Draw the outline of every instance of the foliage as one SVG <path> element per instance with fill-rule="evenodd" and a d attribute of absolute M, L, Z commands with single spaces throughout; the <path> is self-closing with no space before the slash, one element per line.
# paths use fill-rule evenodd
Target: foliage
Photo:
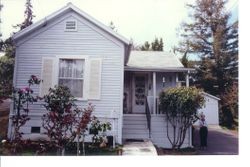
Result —
<path fill-rule="evenodd" d="M 186 134 L 187 130 L 193 123 L 197 118 L 197 109 L 201 108 L 204 104 L 204 98 L 201 94 L 201 90 L 198 89 L 194 87 L 180 87 L 178 88 L 170 88 L 163 91 L 160 95 L 160 107 L 162 111 L 166 114 L 167 122 L 167 137 L 171 144 L 173 149 L 180 149 L 184 141 Z M 169 131 L 169 124 L 173 130 Z M 171 133 L 172 137 L 169 133 Z"/>
<path fill-rule="evenodd" d="M 44 102 L 45 102 L 44 106 L 48 112 L 48 113 L 44 114 L 42 118 L 42 124 L 43 128 L 47 131 L 46 133 L 52 142 L 54 143 L 58 150 L 58 155 L 60 154 L 64 154 L 65 145 L 70 142 L 74 140 L 76 136 L 76 132 L 74 130 L 74 124 L 76 120 L 75 109 L 76 105 L 75 104 L 75 99 L 71 94 L 69 88 L 64 86 L 55 86 L 54 88 L 50 88 L 48 94 L 44 96 Z"/>
<path fill-rule="evenodd" d="M 81 137 L 82 139 L 82 151 L 83 155 L 85 155 L 85 151 L 84 140 L 86 130 L 88 130 L 88 124 L 89 124 L 91 120 L 91 116 L 92 112 L 94 109 L 92 105 L 90 103 L 89 106 L 83 110 L 76 109 L 75 112 L 76 110 L 77 119 L 75 123 L 76 123 L 76 127 L 77 141 L 77 155 L 81 154 L 80 153 L 80 147 L 79 145 Z"/>
<path fill-rule="evenodd" d="M 6 56 L 2 56 L 1 58 L 0 56 L 0 102 L 1 104 L 1 100 L 5 99 L 9 97 L 12 91 L 12 81 L 14 65 L 14 58 L 10 58 Z"/>
<path fill-rule="evenodd" d="M 10 37 L 3 41 L 2 39 L 0 42 L 0 51 L 5 53 L 5 55 L 4 56 L 0 58 L 0 102 L 1 104 L 1 100 L 9 97 L 12 91 L 13 74 L 14 70 L 15 52 L 15 47 L 13 41 L 11 37 Z M 33 14 L 31 0 L 27 0 L 25 5 L 26 7 L 24 14 L 25 15 L 25 19 L 22 23 L 15 26 L 13 27 L 17 28 L 17 26 L 21 30 L 31 25 L 33 22 L 32 20 L 34 16 Z"/>
<path fill-rule="evenodd" d="M 26 0 L 25 7 L 26 7 L 25 10 L 24 14 L 25 20 L 20 24 L 18 24 L 14 27 L 19 27 L 20 29 L 21 30 L 31 25 L 32 23 L 33 25 L 33 17 L 34 19 L 35 15 L 33 15 L 32 7 L 33 9 L 33 7 L 31 3 L 31 0 Z"/>
<path fill-rule="evenodd" d="M 85 154 L 84 145 L 84 139 L 86 130 L 88 130 L 88 125 L 92 119 L 91 115 L 94 108 L 90 103 L 87 108 L 81 109 L 77 108 L 75 103 L 76 99 L 72 95 L 68 87 L 64 86 L 55 86 L 54 88 L 50 88 L 48 94 L 44 96 L 45 102 L 44 106 L 49 113 L 44 114 L 42 119 L 43 121 L 43 127 L 46 131 L 46 133 L 50 139 L 51 143 L 54 143 L 57 149 L 57 154 L 64 154 L 65 149 L 67 145 L 75 140 L 76 137 L 77 141 L 77 155 L 81 154 L 80 153 L 80 140 L 82 137 L 82 151 L 83 155 Z"/>
<path fill-rule="evenodd" d="M 163 48 L 164 46 L 162 38 L 158 39 L 159 38 L 155 38 L 155 40 L 150 44 L 147 40 L 140 48 L 140 50 L 145 51 L 152 51 L 150 50 L 155 51 L 163 51 Z"/>
<path fill-rule="evenodd" d="M 230 17 L 230 13 L 226 11 L 225 6 L 227 0 L 196 0 L 196 3 L 193 5 L 187 5 L 191 10 L 190 16 L 192 20 L 191 22 L 187 22 L 182 25 L 182 31 L 180 32 L 182 39 L 179 46 L 177 50 L 182 53 L 195 54 L 201 57 L 201 65 L 197 70 L 196 85 L 202 88 L 207 92 L 214 95 L 219 96 L 222 100 L 221 102 L 223 106 L 225 102 L 222 97 L 235 82 L 237 82 L 238 76 L 238 21 L 231 23 L 229 21 Z M 221 120 L 223 124 L 225 123 L 230 126 L 233 123 L 229 120 L 224 120 L 223 117 L 227 115 L 222 114 Z M 225 113 L 224 109 L 228 107 L 221 107 L 222 110 L 221 113 Z M 237 101 L 233 102 L 237 104 Z M 223 121 L 230 121 L 226 122 Z"/>
<path fill-rule="evenodd" d="M 13 148 L 12 152 L 15 154 L 19 151 L 18 148 L 21 148 L 22 144 L 22 132 L 20 132 L 20 128 L 25 125 L 28 120 L 30 120 L 29 116 L 28 118 L 29 111 L 30 113 L 29 106 L 31 104 L 32 104 L 40 99 L 38 96 L 34 96 L 33 93 L 34 93 L 32 89 L 31 88 L 32 85 L 39 85 L 41 81 L 41 80 L 34 75 L 31 75 L 30 79 L 28 81 L 28 87 L 26 87 L 21 89 L 19 88 L 15 88 L 13 92 L 13 106 L 14 104 L 13 114 L 10 118 L 12 122 L 13 129 L 14 131 L 12 136 L 11 137 L 12 142 L 13 144 Z"/>
<path fill-rule="evenodd" d="M 92 140 L 92 144 L 95 146 L 101 147 L 105 147 L 107 142 L 106 136 L 105 132 L 109 130 L 111 130 L 111 124 L 108 122 L 101 123 L 96 117 L 93 117 L 93 119 L 90 126 L 90 134 L 93 134 Z"/>
<path fill-rule="evenodd" d="M 222 121 L 222 125 L 227 127 L 229 128 L 233 128 L 233 124 L 230 123 L 234 122 L 232 123 L 237 124 L 234 120 L 234 118 L 238 119 L 238 87 L 237 83 L 234 83 L 232 86 L 227 88 L 225 92 L 221 97 L 222 105 L 221 103 L 222 111 L 221 115 Z"/>

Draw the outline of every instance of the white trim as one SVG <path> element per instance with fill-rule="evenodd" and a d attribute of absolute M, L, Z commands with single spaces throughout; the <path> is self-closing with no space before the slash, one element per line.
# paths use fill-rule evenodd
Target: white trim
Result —
<path fill-rule="evenodd" d="M 89 85 L 85 83 L 88 83 L 88 74 L 87 70 L 89 69 L 88 62 L 89 56 L 85 55 L 58 55 L 56 56 L 55 73 L 56 71 L 55 76 L 55 82 L 57 86 L 59 83 L 59 60 L 62 59 L 80 59 L 84 60 L 84 72 L 83 77 L 84 75 L 83 82 L 83 97 L 79 98 L 76 98 L 77 100 L 82 101 L 87 101 L 88 97 L 88 91 L 87 93 L 88 86 Z"/>
<path fill-rule="evenodd" d="M 189 70 L 186 74 L 186 87 L 189 87 Z"/>
<path fill-rule="evenodd" d="M 64 31 L 67 32 L 77 32 L 78 28 L 78 23 L 77 19 L 66 19 L 64 22 Z M 67 22 L 75 22 L 75 29 L 67 29 Z"/>
<path fill-rule="evenodd" d="M 195 69 L 190 68 L 174 67 L 165 68 L 149 67 L 142 67 L 144 68 L 140 67 L 124 66 L 124 71 L 134 71 L 149 72 L 180 72 L 195 71 Z"/>
<path fill-rule="evenodd" d="M 153 114 L 156 114 L 156 72 L 153 72 L 153 101 L 154 99 L 153 104 Z"/>
<path fill-rule="evenodd" d="M 47 22 L 55 18 L 68 11 L 72 10 L 74 11 L 89 21 L 95 25 L 99 27 L 108 33 L 124 43 L 128 45 L 129 44 L 129 40 L 117 33 L 107 26 L 98 21 L 92 17 L 75 6 L 71 3 L 68 3 L 67 5 L 53 13 L 43 19 L 20 31 L 14 35 L 13 34 L 13 39 L 16 40 L 19 38 L 27 36 L 27 34 L 36 29 L 42 27 L 42 26 L 47 24 Z"/>
<path fill-rule="evenodd" d="M 204 95 L 214 99 L 217 100 L 221 100 L 221 99 L 217 97 L 212 95 L 205 92 L 202 92 L 203 95 L 204 93 Z"/>

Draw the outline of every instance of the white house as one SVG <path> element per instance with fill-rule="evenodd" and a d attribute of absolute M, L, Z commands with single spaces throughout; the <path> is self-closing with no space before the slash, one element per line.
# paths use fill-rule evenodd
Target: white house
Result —
<path fill-rule="evenodd" d="M 95 105 L 94 115 L 100 119 L 112 122 L 112 132 L 117 143 L 121 143 L 127 139 L 150 139 L 155 144 L 160 147 L 170 147 L 166 135 L 166 123 L 165 116 L 158 111 L 157 100 L 157 96 L 162 89 L 168 87 L 176 87 L 179 83 L 178 78 L 178 74 L 185 73 L 187 79 L 186 86 L 189 86 L 188 79 L 188 74 L 193 69 L 184 68 L 176 56 L 170 53 L 149 51 L 145 52 L 141 51 L 131 51 L 131 46 L 128 40 L 114 31 L 110 28 L 104 25 L 75 6 L 70 3 L 64 7 L 34 24 L 15 34 L 13 38 L 16 48 L 16 56 L 14 78 L 14 87 L 24 87 L 30 75 L 36 75 L 44 80 L 39 88 L 34 89 L 35 93 L 43 95 L 47 92 L 49 88 L 57 84 L 63 84 L 68 86 L 73 94 L 78 100 L 77 105 L 85 107 L 89 101 Z M 22 130 L 28 137 L 31 136 L 34 128 L 39 129 L 41 135 L 44 131 L 41 124 L 41 116 L 46 112 L 41 105 L 37 104 L 31 105 L 30 119 Z M 187 133 L 183 147 L 191 146 L 191 128 Z M 9 129 L 9 136 L 12 128 L 10 124 Z"/>

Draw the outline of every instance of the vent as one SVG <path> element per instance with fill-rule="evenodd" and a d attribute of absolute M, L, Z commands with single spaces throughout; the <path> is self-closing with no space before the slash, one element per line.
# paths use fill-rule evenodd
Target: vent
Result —
<path fill-rule="evenodd" d="M 70 21 L 66 21 L 65 24 L 65 31 L 77 31 L 77 22 L 74 20 L 68 20 Z"/>
<path fill-rule="evenodd" d="M 40 127 L 31 127 L 31 133 L 40 133 Z"/>

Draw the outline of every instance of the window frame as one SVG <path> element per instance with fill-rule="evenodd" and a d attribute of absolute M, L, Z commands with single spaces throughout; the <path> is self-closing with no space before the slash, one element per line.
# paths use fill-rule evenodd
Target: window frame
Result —
<path fill-rule="evenodd" d="M 66 59 L 73 60 L 77 59 L 80 60 L 84 60 L 83 82 L 83 96 L 81 97 L 74 97 L 78 100 L 83 101 L 87 101 L 88 87 L 88 73 L 89 65 L 88 60 L 89 60 L 88 56 L 84 55 L 71 55 L 73 56 L 65 55 L 59 55 L 61 56 L 57 56 L 56 62 L 57 60 L 56 73 L 57 71 L 56 76 L 56 84 L 59 85 L 59 77 L 60 65 L 59 67 L 60 63 L 60 59 Z"/>

